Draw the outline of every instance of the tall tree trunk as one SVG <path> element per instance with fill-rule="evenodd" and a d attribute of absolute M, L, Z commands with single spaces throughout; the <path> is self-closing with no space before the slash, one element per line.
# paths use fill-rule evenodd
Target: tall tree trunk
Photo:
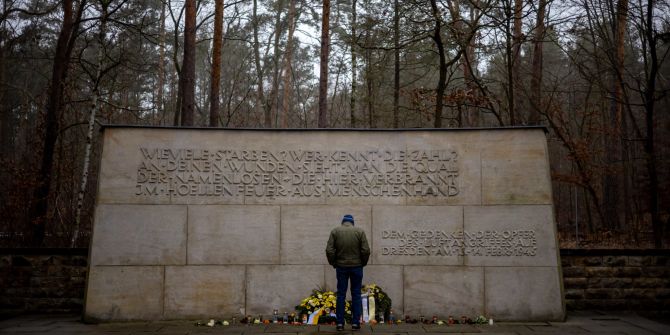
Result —
<path fill-rule="evenodd" d="M 626 22 L 628 14 L 628 0 L 623 1 L 619 1 L 617 11 L 616 40 L 617 45 L 616 58 L 617 65 L 615 85 L 615 104 L 616 112 L 619 118 L 616 127 L 615 136 L 618 136 L 614 140 L 618 142 L 618 171 L 616 179 L 618 184 L 616 187 L 620 195 L 616 200 L 615 207 L 617 211 L 615 221 L 615 228 L 618 229 L 629 223 L 632 217 L 632 208 L 633 202 L 631 198 L 631 191 L 632 185 L 631 180 L 633 176 L 633 163 L 630 158 L 630 148 L 631 142 L 624 139 L 628 136 L 628 122 L 627 117 L 624 113 L 625 104 L 628 104 L 624 89 L 624 70 Z M 631 123 L 635 126 L 635 118 L 630 118 Z M 623 216 L 622 218 L 618 209 L 623 208 Z"/>
<path fill-rule="evenodd" d="M 442 120 L 443 98 L 446 87 L 446 77 L 447 73 L 446 58 L 444 47 L 441 34 L 441 15 L 439 9 L 438 9 L 436 0 L 431 0 L 432 13 L 435 23 L 432 39 L 433 39 L 438 50 L 439 60 L 439 77 L 436 89 L 436 102 L 435 111 L 434 128 L 442 128 Z"/>
<path fill-rule="evenodd" d="M 176 92 L 176 99 L 171 99 L 174 103 L 173 108 L 174 115 L 173 116 L 173 126 L 178 127 L 181 122 L 181 107 L 182 91 L 181 66 L 178 61 L 179 53 L 179 29 L 174 29 L 173 41 L 174 45 L 173 47 L 172 58 L 174 66 L 174 72 L 172 72 L 172 82 L 175 82 L 174 77 L 177 76 L 176 81 L 177 85 Z M 174 25 L 177 25 L 176 21 Z"/>
<path fill-rule="evenodd" d="M 372 52 L 370 48 L 368 48 L 365 53 L 366 71 L 366 80 L 367 96 L 366 103 L 367 101 L 368 121 L 368 128 L 375 128 L 374 104 L 373 101 L 373 89 L 372 66 Z M 369 37 L 368 33 L 366 33 L 366 45 L 367 45 Z"/>
<path fill-rule="evenodd" d="M 166 3 L 163 1 L 161 10 L 160 21 L 159 53 L 158 66 L 158 74 L 156 92 L 156 101 L 155 105 L 156 111 L 156 116 L 160 115 L 158 124 L 162 125 L 165 117 L 164 98 L 165 72 L 165 54 L 166 32 L 165 26 L 166 12 Z"/>
<path fill-rule="evenodd" d="M 265 108 L 264 85 L 263 79 L 264 73 L 262 66 L 261 68 L 260 49 L 258 34 L 260 22 L 257 12 L 258 7 L 257 0 L 253 0 L 253 5 L 252 16 L 254 47 L 254 56 L 257 78 L 257 93 L 256 112 L 264 112 L 264 126 L 268 129 L 271 125 L 271 117 Z"/>
<path fill-rule="evenodd" d="M 181 78 L 181 73 L 177 72 L 178 81 L 177 84 L 177 95 L 175 103 L 173 122 L 173 126 L 178 127 L 181 123 L 181 113 L 180 109 L 183 92 L 182 91 L 182 86 L 183 86 Z"/>
<path fill-rule="evenodd" d="M 468 93 L 475 96 L 479 95 L 479 92 L 473 69 L 477 68 L 475 54 L 475 43 L 476 39 L 472 30 L 470 28 L 467 33 L 469 40 L 468 40 L 464 50 L 462 63 L 465 86 Z M 479 108 L 475 106 L 469 106 L 466 108 L 467 114 L 466 120 L 467 124 L 464 126 L 471 127 L 475 127 L 479 126 Z M 475 7 L 470 9 L 470 26 L 475 26 L 478 20 Z"/>
<path fill-rule="evenodd" d="M 13 135 L 13 114 L 10 109 L 5 107 L 5 103 L 4 99 L 5 95 L 5 89 L 0 85 L 0 157 L 5 158 L 9 158 L 9 154 L 13 151 L 10 147 Z M 0 84 L 5 84 L 5 65 L 4 50 L 7 46 L 7 31 L 6 20 L 2 20 L 2 26 L 0 29 Z M 7 174 L 4 168 L 0 173 L 0 183 L 3 185 L 7 185 L 5 178 Z M 8 6 L 7 0 L 2 2 L 3 7 L 2 12 L 7 14 Z M 0 192 L 4 190 L 0 188 Z"/>
<path fill-rule="evenodd" d="M 184 44 L 181 79 L 182 81 L 181 119 L 182 126 L 193 126 L 194 122 L 195 108 L 195 62 L 196 40 L 196 0 L 185 0 L 185 15 Z"/>
<path fill-rule="evenodd" d="M 272 84 L 270 98 L 266 106 L 267 112 L 270 117 L 271 127 L 275 127 L 277 123 L 278 113 L 278 94 L 279 86 L 280 68 L 279 64 L 280 42 L 283 29 L 282 30 L 281 17 L 281 13 L 283 9 L 283 0 L 278 0 L 275 18 L 274 50 L 273 51 L 273 71 Z"/>
<path fill-rule="evenodd" d="M 6 95 L 4 87 L 0 87 L 0 156 L 6 159 L 10 158 L 14 151 L 14 133 L 15 121 L 14 114 L 10 108 L 4 104 Z M 4 83 L 5 75 L 6 61 L 4 55 L 4 50 L 8 47 L 6 39 L 6 27 L 3 27 L 0 31 L 0 83 Z M 5 178 L 9 176 L 4 168 L 0 173 L 0 182 L 3 185 L 7 185 Z M 7 6 L 6 1 L 3 1 L 3 5 Z M 5 26 L 5 22 L 3 20 L 3 26 Z M 3 12 L 7 11 L 6 7 Z"/>
<path fill-rule="evenodd" d="M 394 80 L 393 103 L 393 128 L 399 128 L 399 107 L 400 85 L 400 45 L 399 41 L 400 39 L 399 24 L 400 20 L 399 11 L 399 1 L 395 0 L 394 3 Z"/>
<path fill-rule="evenodd" d="M 351 128 L 356 128 L 356 115 L 355 117 L 356 106 L 357 66 L 356 52 L 357 38 L 356 32 L 357 10 L 356 6 L 357 4 L 357 0 L 352 0 L 352 18 L 351 29 L 352 33 L 351 38 L 352 38 L 351 45 L 351 59 L 352 69 L 351 67 L 352 75 L 351 87 L 350 106 L 350 124 Z"/>
<path fill-rule="evenodd" d="M 296 25 L 295 0 L 289 0 L 288 21 L 289 28 L 288 31 L 288 37 L 286 45 L 284 71 L 283 77 L 284 95 L 282 100 L 281 127 L 284 128 L 288 128 L 288 119 L 292 95 L 292 65 L 293 43 L 294 33 Z"/>
<path fill-rule="evenodd" d="M 624 64 L 625 50 L 624 46 L 627 20 L 628 14 L 628 0 L 619 0 L 617 3 L 614 41 L 615 45 L 614 63 L 612 76 L 614 77 L 613 84 L 613 91 L 608 123 L 613 121 L 614 125 L 608 125 L 613 131 L 609 140 L 605 143 L 606 157 L 609 166 L 614 168 L 614 174 L 605 174 L 603 179 L 604 187 L 604 206 L 606 214 L 606 222 L 603 224 L 611 229 L 617 229 L 620 225 L 620 219 L 619 210 L 621 191 L 619 186 L 625 183 L 624 171 L 622 162 L 623 138 L 625 135 L 623 129 L 623 105 L 624 101 L 623 82 Z"/>
<path fill-rule="evenodd" d="M 219 125 L 220 101 L 221 62 L 222 44 L 223 36 L 223 20 L 224 0 L 215 0 L 214 34 L 213 39 L 212 64 L 210 90 L 210 103 L 209 126 L 212 127 L 216 127 Z"/>
<path fill-rule="evenodd" d="M 81 220 L 81 213 L 83 206 L 84 197 L 88 181 L 90 160 L 92 151 L 93 135 L 95 127 L 95 120 L 98 108 L 98 102 L 100 94 L 100 82 L 102 78 L 102 71 L 104 60 L 104 55 L 106 28 L 109 2 L 105 1 L 101 1 L 101 14 L 98 40 L 99 48 L 98 50 L 96 75 L 93 79 L 93 89 L 91 95 L 91 102 L 86 142 L 82 172 L 82 177 L 78 194 L 75 218 L 75 224 L 70 247 L 74 248 L 77 244 L 79 236 Z"/>
<path fill-rule="evenodd" d="M 653 1 L 648 1 L 646 11 L 646 26 L 645 39 L 648 44 L 649 56 L 651 59 L 649 63 L 650 68 L 644 93 L 645 119 L 647 134 L 644 147 L 646 156 L 647 170 L 649 177 L 649 209 L 651 214 L 655 248 L 663 248 L 664 227 L 661 221 L 658 202 L 659 202 L 659 194 L 657 164 L 657 159 L 655 149 L 654 121 L 656 90 L 656 83 L 659 65 L 656 46 L 657 38 L 655 35 L 653 27 Z"/>
<path fill-rule="evenodd" d="M 507 19 L 505 23 L 506 40 L 505 43 L 505 55 L 507 71 L 507 91 L 506 93 L 508 102 L 507 106 L 509 117 L 510 126 L 515 124 L 515 117 L 514 112 L 515 108 L 514 75 L 513 52 L 513 47 L 511 25 L 510 21 L 512 17 L 511 8 L 506 8 L 507 12 Z"/>
<path fill-rule="evenodd" d="M 84 0 L 80 1 L 75 13 L 73 7 L 73 0 L 63 0 L 62 4 L 63 12 L 63 20 L 57 41 L 51 79 L 47 95 L 47 103 L 45 113 L 42 155 L 39 172 L 37 177 L 39 182 L 34 192 L 30 213 L 30 218 L 33 225 L 33 244 L 40 247 L 44 240 L 47 216 L 49 208 L 48 203 L 52 176 L 54 151 L 60 127 L 58 122 L 63 106 L 63 96 L 64 88 L 67 78 L 71 55 L 76 39 L 81 17 L 86 4 Z"/>
<path fill-rule="evenodd" d="M 545 31 L 545 24 L 544 24 L 546 8 L 546 0 L 539 0 L 534 38 L 533 53 L 532 66 L 531 89 L 531 95 L 532 105 L 529 117 L 529 123 L 534 125 L 540 123 L 540 114 L 543 108 L 542 103 L 541 89 L 542 83 L 543 57 L 543 42 Z"/>
<path fill-rule="evenodd" d="M 513 28 L 512 59 L 512 69 L 510 86 L 511 91 L 510 118 L 511 125 L 517 125 L 519 102 L 520 72 L 520 53 L 522 41 L 522 16 L 523 0 L 514 0 Z"/>
<path fill-rule="evenodd" d="M 330 43 L 329 42 L 329 34 L 330 0 L 324 0 L 323 5 L 321 35 L 320 67 L 319 92 L 318 119 L 318 128 L 328 128 L 327 111 L 327 101 L 328 79 L 328 60 Z"/>

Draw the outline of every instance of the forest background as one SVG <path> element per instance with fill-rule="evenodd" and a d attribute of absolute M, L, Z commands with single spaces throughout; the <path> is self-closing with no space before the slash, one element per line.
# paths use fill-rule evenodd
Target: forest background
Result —
<path fill-rule="evenodd" d="M 120 0 L 3 0 L 0 22 L 0 247 L 88 247 L 100 150 L 100 124 L 272 128 L 424 128 L 491 127 L 538 125 L 547 126 L 556 217 L 561 247 L 667 248 L 670 234 L 670 99 L 668 95 L 670 75 L 670 2 L 666 0 L 532 0 L 335 0 L 140 1 Z"/>

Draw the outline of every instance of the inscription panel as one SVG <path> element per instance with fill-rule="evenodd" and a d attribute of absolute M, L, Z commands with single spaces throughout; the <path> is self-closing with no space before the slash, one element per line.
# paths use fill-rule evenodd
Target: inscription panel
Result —
<path fill-rule="evenodd" d="M 414 132 L 405 133 L 367 132 L 290 132 L 279 135 L 271 132 L 190 130 L 191 137 L 174 130 L 162 130 L 175 136 L 166 136 L 156 129 L 112 129 L 105 130 L 105 145 L 112 147 L 103 153 L 99 202 L 104 203 L 239 204 L 397 204 L 436 205 L 481 203 L 480 155 L 475 143 L 471 143 L 464 134 L 428 132 L 431 136 L 414 136 Z M 427 143 L 425 138 L 431 138 L 435 143 Z"/>
<path fill-rule="evenodd" d="M 383 255 L 398 256 L 472 256 L 509 257 L 534 257 L 537 253 L 537 242 L 534 230 L 500 230 L 458 231 L 432 230 L 383 230 L 382 235 L 382 245 L 377 251 Z"/>
<path fill-rule="evenodd" d="M 435 245 L 435 232 L 463 231 L 463 208 L 458 206 L 373 206 L 372 256 L 373 264 L 432 265 L 463 265 L 462 245 L 453 245 L 446 242 L 442 245 Z"/>
<path fill-rule="evenodd" d="M 180 197 L 235 197 L 239 196 L 259 198 L 347 197 L 351 196 L 368 197 L 454 197 L 459 195 L 459 175 L 458 152 L 454 149 L 428 150 L 314 151 L 306 150 L 238 150 L 224 147 L 213 149 L 162 147 L 140 147 L 141 159 L 137 167 L 135 196 L 142 198 Z"/>

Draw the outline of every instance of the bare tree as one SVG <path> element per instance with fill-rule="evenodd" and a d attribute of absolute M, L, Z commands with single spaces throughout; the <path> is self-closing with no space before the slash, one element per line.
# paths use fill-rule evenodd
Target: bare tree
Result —
<path fill-rule="evenodd" d="M 215 0 L 214 34 L 213 37 L 212 62 L 210 94 L 210 103 L 209 126 L 212 127 L 216 127 L 219 125 L 220 103 L 221 62 L 222 45 L 223 35 L 223 20 L 224 0 Z"/>
<path fill-rule="evenodd" d="M 100 25 L 98 36 L 98 52 L 96 64 L 96 73 L 92 80 L 93 88 L 91 94 L 91 101 L 88 124 L 88 129 L 86 135 L 86 142 L 82 172 L 82 176 L 78 193 L 75 218 L 75 226 L 70 247 L 76 247 L 78 240 L 80 231 L 81 219 L 81 214 L 84 201 L 84 197 L 88 181 L 90 161 L 92 149 L 93 136 L 95 125 L 95 119 L 99 107 L 100 93 L 100 84 L 103 74 L 104 57 L 106 28 L 110 2 L 105 0 L 100 1 L 101 10 Z"/>
<path fill-rule="evenodd" d="M 357 23 L 357 0 L 352 0 L 352 10 L 351 33 L 351 65 L 352 77 L 351 84 L 350 107 L 350 127 L 355 129 L 356 125 L 356 117 L 355 113 L 356 109 L 356 105 L 357 67 L 356 41 L 357 41 L 356 29 Z"/>
<path fill-rule="evenodd" d="M 512 45 L 511 66 L 511 73 L 509 74 L 510 82 L 509 106 L 510 124 L 512 125 L 516 125 L 518 121 L 517 111 L 519 102 L 518 96 L 520 81 L 520 70 L 522 35 L 522 18 L 523 0 L 514 0 L 513 25 Z"/>
<path fill-rule="evenodd" d="M 174 79 L 175 75 L 178 79 L 176 82 L 176 89 L 172 91 L 173 99 L 171 99 L 174 103 L 172 106 L 174 111 L 173 118 L 173 126 L 178 127 L 181 123 L 182 116 L 181 109 L 181 102 L 183 98 L 183 93 L 182 66 L 179 62 L 180 38 L 180 29 L 173 29 L 173 34 L 172 41 L 173 43 L 171 57 L 174 68 L 171 74 Z M 172 22 L 175 27 L 178 27 L 182 17 L 184 14 L 185 7 L 183 5 L 177 15 L 175 15 L 175 11 L 173 10 L 171 1 L 166 1 L 165 3 L 169 11 Z"/>
<path fill-rule="evenodd" d="M 395 0 L 394 3 L 394 72 L 394 79 L 393 102 L 393 127 L 398 129 L 399 125 L 399 107 L 400 85 L 400 25 L 399 1 Z"/>
<path fill-rule="evenodd" d="M 654 10 L 653 1 L 648 1 L 646 7 L 643 26 L 644 26 L 644 32 L 643 43 L 647 52 L 644 57 L 648 66 L 646 85 L 644 92 L 645 123 L 647 135 L 644 142 L 647 170 L 649 177 L 649 210 L 651 214 L 652 223 L 652 227 L 654 235 L 654 246 L 657 248 L 663 248 L 664 227 L 661 221 L 659 206 L 659 183 L 657 161 L 657 156 L 655 144 L 655 108 L 657 88 L 657 80 L 659 68 L 659 61 L 657 53 L 657 43 L 659 39 L 659 35 L 654 31 Z"/>
<path fill-rule="evenodd" d="M 321 34 L 320 68 L 319 89 L 318 121 L 318 128 L 328 128 L 327 111 L 327 101 L 328 79 L 328 71 L 329 41 L 329 36 L 330 0 L 324 0 L 323 3 L 322 17 Z"/>
<path fill-rule="evenodd" d="M 253 0 L 252 18 L 254 53 L 254 57 L 257 80 L 257 95 L 256 108 L 260 113 L 260 111 L 264 112 L 264 126 L 267 128 L 271 127 L 271 116 L 268 109 L 264 108 L 265 104 L 264 89 L 264 69 L 261 65 L 260 47 L 259 38 L 259 32 L 260 20 L 258 14 L 258 7 L 257 0 Z"/>
<path fill-rule="evenodd" d="M 71 55 L 77 38 L 82 15 L 86 4 L 85 0 L 79 1 L 77 8 L 74 8 L 73 0 L 63 0 L 62 4 L 63 14 L 63 20 L 57 41 L 50 83 L 47 95 L 48 99 L 44 116 L 44 130 L 42 146 L 40 169 L 37 177 L 38 185 L 35 189 L 30 213 L 33 226 L 33 244 L 40 247 L 43 243 L 49 205 L 48 200 L 51 188 L 54 152 L 59 132 L 59 118 L 63 108 L 63 99 L 64 87 L 67 81 Z"/>
<path fill-rule="evenodd" d="M 165 25 L 166 13 L 166 4 L 167 3 L 163 2 L 161 7 L 160 24 L 159 50 L 158 69 L 158 81 L 156 89 L 156 113 L 161 113 L 159 124 L 163 124 L 165 117 L 164 92 L 165 80 L 165 55 L 166 33 Z"/>
<path fill-rule="evenodd" d="M 532 71 L 531 84 L 531 96 L 532 106 L 530 110 L 529 121 L 530 124 L 538 124 L 540 120 L 540 115 L 542 107 L 542 98 L 541 94 L 543 61 L 543 46 L 545 31 L 545 24 L 546 0 L 539 0 L 533 45 Z"/>
<path fill-rule="evenodd" d="M 293 74 L 292 69 L 293 44 L 294 34 L 296 26 L 295 0 L 289 0 L 288 21 L 289 28 L 285 54 L 283 80 L 284 95 L 282 101 L 281 126 L 283 128 L 288 128 L 288 120 L 292 95 L 292 78 Z"/>
<path fill-rule="evenodd" d="M 434 119 L 434 128 L 441 128 L 442 126 L 443 98 L 446 87 L 446 79 L 447 71 L 445 50 L 441 32 L 442 24 L 442 15 L 439 9 L 438 9 L 436 0 L 432 0 L 430 1 L 434 23 L 434 29 L 432 38 L 438 50 L 439 62 L 439 77 L 436 89 L 436 101 Z"/>
<path fill-rule="evenodd" d="M 184 44 L 181 79 L 182 84 L 181 87 L 181 124 L 184 126 L 194 126 L 195 104 L 195 61 L 196 39 L 196 0 L 185 0 L 185 17 L 184 40 Z"/>
<path fill-rule="evenodd" d="M 624 146 L 622 135 L 625 131 L 624 126 L 623 110 L 624 104 L 624 77 L 625 35 L 627 30 L 628 6 L 628 0 L 618 0 L 614 15 L 616 19 L 612 27 L 614 35 L 614 51 L 612 69 L 612 96 L 610 107 L 609 119 L 605 126 L 611 129 L 610 135 L 605 144 L 606 158 L 610 168 L 617 169 L 624 171 L 623 166 L 622 157 Z M 619 228 L 621 218 L 619 214 L 618 205 L 621 195 L 622 197 L 620 186 L 625 183 L 625 178 L 624 173 L 618 173 L 614 176 L 607 174 L 603 176 L 605 219 L 604 224 L 611 228 Z"/>

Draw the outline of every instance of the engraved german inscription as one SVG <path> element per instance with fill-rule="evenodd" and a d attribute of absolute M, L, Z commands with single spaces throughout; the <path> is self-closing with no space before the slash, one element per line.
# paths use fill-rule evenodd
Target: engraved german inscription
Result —
<path fill-rule="evenodd" d="M 275 198 L 290 197 L 456 197 L 460 191 L 458 152 L 454 149 L 432 150 L 318 151 L 288 150 L 281 151 L 180 148 L 150 148 L 140 147 L 141 159 L 137 168 L 135 195 L 139 197 L 235 197 L 239 196 Z"/>
<path fill-rule="evenodd" d="M 477 231 L 453 231 L 431 230 L 383 230 L 382 238 L 381 254 L 391 256 L 513 256 L 537 256 L 537 242 L 534 230 L 509 230 L 497 231 L 493 230 Z"/>

